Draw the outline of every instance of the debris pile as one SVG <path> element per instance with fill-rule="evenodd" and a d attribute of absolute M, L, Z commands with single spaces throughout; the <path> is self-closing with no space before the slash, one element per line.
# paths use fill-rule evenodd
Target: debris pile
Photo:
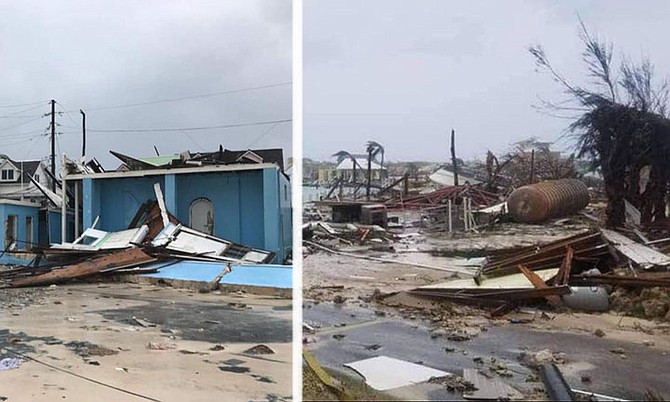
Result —
<path fill-rule="evenodd" d="M 263 264 L 271 262 L 275 258 L 275 253 L 246 246 L 197 231 L 182 225 L 177 219 L 166 210 L 158 184 L 155 187 L 158 201 L 149 200 L 140 207 L 127 230 L 116 232 L 108 232 L 95 229 L 97 222 L 93 222 L 93 227 L 87 229 L 72 243 L 55 244 L 47 248 L 38 248 L 34 250 L 38 255 L 33 266 L 8 267 L 0 272 L 0 287 L 17 287 L 40 286 L 99 275 L 154 272 L 158 269 L 147 265 L 157 261 L 184 260 L 217 262 L 225 264 Z"/>
<path fill-rule="evenodd" d="M 386 201 L 385 204 L 389 209 L 422 209 L 447 204 L 450 199 L 454 204 L 456 200 L 461 200 L 465 198 L 472 200 L 471 202 L 477 206 L 490 206 L 499 202 L 500 200 L 498 195 L 484 190 L 479 186 L 464 185 L 460 186 L 448 186 L 423 194 L 407 197 L 394 197 Z"/>
<path fill-rule="evenodd" d="M 571 308 L 588 311 L 604 311 L 608 309 L 610 299 L 613 309 L 648 318 L 669 319 L 670 299 L 667 289 L 670 285 L 669 257 L 649 247 L 634 241 L 614 231 L 594 228 L 586 232 L 537 247 L 515 248 L 490 252 L 479 272 L 474 278 L 457 280 L 424 286 L 408 292 L 416 296 L 490 308 L 493 316 L 504 314 L 521 305 L 533 302 L 545 301 L 555 308 Z"/>

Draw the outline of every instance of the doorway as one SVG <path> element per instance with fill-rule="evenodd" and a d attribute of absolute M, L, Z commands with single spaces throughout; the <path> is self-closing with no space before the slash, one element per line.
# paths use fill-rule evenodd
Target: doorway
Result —
<path fill-rule="evenodd" d="M 5 224 L 5 242 L 4 247 L 6 251 L 14 249 L 16 247 L 17 229 L 17 217 L 14 215 L 8 215 Z"/>
<path fill-rule="evenodd" d="M 214 212 L 212 202 L 205 198 L 199 198 L 191 203 L 189 216 L 190 220 L 190 227 L 196 230 L 210 235 L 214 235 Z"/>

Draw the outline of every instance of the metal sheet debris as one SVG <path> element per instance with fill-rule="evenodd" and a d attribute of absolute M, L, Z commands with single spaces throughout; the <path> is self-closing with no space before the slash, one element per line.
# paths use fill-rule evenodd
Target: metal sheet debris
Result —
<path fill-rule="evenodd" d="M 657 266 L 666 266 L 670 265 L 670 257 L 642 244 L 636 242 L 614 231 L 606 229 L 600 229 L 603 235 L 612 245 L 618 251 L 644 269 L 648 269 Z"/>
<path fill-rule="evenodd" d="M 379 356 L 372 358 L 366 359 L 346 364 L 345 366 L 351 368 L 364 377 L 367 384 L 371 387 L 377 390 L 384 391 L 400 387 L 419 383 L 427 381 L 432 377 L 440 377 L 451 375 L 450 373 L 421 365 L 385 356 Z"/>

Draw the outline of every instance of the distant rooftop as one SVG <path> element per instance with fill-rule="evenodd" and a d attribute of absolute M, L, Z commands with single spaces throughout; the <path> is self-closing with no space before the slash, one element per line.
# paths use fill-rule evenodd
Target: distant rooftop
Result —
<path fill-rule="evenodd" d="M 181 168 L 211 165 L 252 164 L 274 164 L 284 171 L 283 150 L 278 148 L 270 149 L 226 150 L 221 147 L 218 151 L 210 152 L 201 152 L 193 153 L 186 151 L 179 154 L 144 157 L 135 157 L 119 153 L 114 151 L 109 152 L 123 162 L 122 170 L 141 170 Z"/>

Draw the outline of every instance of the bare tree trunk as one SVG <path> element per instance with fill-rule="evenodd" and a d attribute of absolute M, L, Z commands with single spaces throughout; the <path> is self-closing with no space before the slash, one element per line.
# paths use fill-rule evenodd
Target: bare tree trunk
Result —
<path fill-rule="evenodd" d="M 624 184 L 624 174 L 623 169 L 618 169 L 615 171 L 610 170 L 610 167 L 603 164 L 602 169 L 603 177 L 605 184 L 605 189 L 608 201 L 606 212 L 607 217 L 606 224 L 607 227 L 612 228 L 623 226 L 625 219 L 625 205 L 623 196 L 625 187 Z"/>

